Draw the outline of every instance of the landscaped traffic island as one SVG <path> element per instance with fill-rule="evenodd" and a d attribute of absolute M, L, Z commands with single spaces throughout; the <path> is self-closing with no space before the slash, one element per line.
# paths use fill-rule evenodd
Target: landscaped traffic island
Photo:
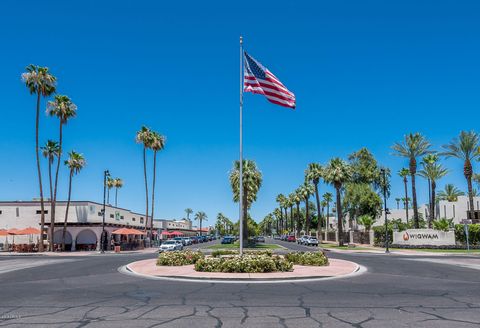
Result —
<path fill-rule="evenodd" d="M 268 281 L 270 280 L 315 279 L 333 277 L 338 277 L 354 273 L 359 270 L 359 266 L 355 263 L 343 260 L 329 259 L 321 252 L 293 252 L 282 255 L 275 254 L 270 250 L 246 250 L 242 257 L 236 250 L 218 250 L 207 256 L 200 251 L 187 250 L 161 253 L 158 258 L 140 261 L 129 264 L 125 269 L 129 272 L 146 277 L 176 279 L 184 280 L 186 279 L 235 281 L 252 280 Z"/>

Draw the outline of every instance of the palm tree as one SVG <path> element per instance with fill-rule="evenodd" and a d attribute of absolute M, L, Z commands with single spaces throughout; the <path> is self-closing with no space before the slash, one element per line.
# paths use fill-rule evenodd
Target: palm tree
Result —
<path fill-rule="evenodd" d="M 278 203 L 280 210 L 281 215 L 280 218 L 280 228 L 282 231 L 283 234 L 284 226 L 283 210 L 285 203 L 286 197 L 282 194 L 278 194 L 276 198 L 276 202 Z M 286 221 L 286 218 L 285 219 Z"/>
<path fill-rule="evenodd" d="M 305 212 L 306 216 L 305 225 L 305 233 L 310 236 L 310 227 L 309 206 L 309 198 L 315 191 L 314 187 L 309 183 L 305 182 L 299 189 L 301 197 L 302 197 L 305 203 Z"/>
<path fill-rule="evenodd" d="M 295 228 L 294 221 L 295 221 L 294 216 L 294 212 L 293 207 L 295 204 L 295 192 L 293 192 L 289 194 L 288 199 L 288 203 L 290 210 L 290 230 L 293 234 L 295 232 Z"/>
<path fill-rule="evenodd" d="M 276 218 L 276 230 L 277 234 L 281 234 L 280 219 L 282 215 L 281 209 L 277 208 L 273 211 L 273 213 Z"/>
<path fill-rule="evenodd" d="M 136 134 L 136 142 L 143 145 L 143 161 L 144 175 L 144 179 L 146 199 L 146 217 L 144 230 L 146 231 L 147 229 L 149 214 L 149 204 L 148 183 L 147 179 L 146 160 L 146 152 L 151 146 L 153 141 L 152 134 L 151 130 L 146 126 L 142 126 L 140 130 Z"/>
<path fill-rule="evenodd" d="M 310 163 L 306 171 L 305 172 L 305 179 L 308 181 L 312 182 L 314 187 L 316 200 L 317 212 L 318 219 L 317 236 L 322 226 L 321 220 L 320 207 L 320 199 L 318 187 L 320 180 L 323 176 L 323 169 L 321 165 L 317 163 Z"/>
<path fill-rule="evenodd" d="M 60 150 L 58 142 L 50 140 L 48 140 L 44 147 L 41 148 L 43 156 L 48 160 L 49 185 L 50 189 L 50 195 L 51 211 L 52 215 L 51 218 L 49 236 L 50 241 L 49 245 L 50 251 L 54 251 L 53 238 L 54 231 L 53 210 L 52 212 L 53 206 L 53 195 L 52 172 L 52 165 L 56 157 L 58 157 L 60 153 Z"/>
<path fill-rule="evenodd" d="M 417 162 L 416 158 L 427 154 L 432 152 L 429 149 L 431 145 L 425 137 L 419 133 L 410 133 L 404 137 L 404 141 L 395 143 L 391 148 L 396 152 L 395 155 L 407 158 L 409 159 L 409 169 L 411 177 L 414 218 L 415 228 L 419 229 L 419 222 L 417 201 L 415 181 L 415 177 L 417 168 Z"/>
<path fill-rule="evenodd" d="M 109 176 L 108 175 L 106 183 L 107 189 L 107 203 L 110 204 L 110 199 L 109 197 L 110 193 L 110 189 L 114 188 L 115 183 L 115 179 Z"/>
<path fill-rule="evenodd" d="M 154 155 L 153 170 L 152 193 L 152 207 L 150 225 L 150 237 L 152 240 L 153 234 L 153 226 L 154 214 L 155 196 L 156 174 L 156 162 L 157 152 L 163 150 L 165 146 L 165 144 L 166 138 L 158 133 L 156 132 L 152 132 L 152 139 L 150 147 L 153 151 Z"/>
<path fill-rule="evenodd" d="M 35 134 L 35 147 L 37 171 L 40 193 L 41 217 L 41 231 L 39 245 L 39 251 L 43 253 L 44 247 L 44 236 L 43 232 L 44 230 L 45 216 L 43 192 L 39 150 L 39 127 L 40 107 L 41 97 L 47 98 L 56 91 L 56 77 L 50 74 L 48 68 L 34 65 L 30 65 L 26 67 L 26 72 L 21 75 L 22 79 L 31 94 L 37 94 L 36 109 Z"/>
<path fill-rule="evenodd" d="M 115 207 L 117 207 L 118 189 L 123 187 L 123 180 L 120 178 L 115 178 L 114 180 L 113 187 L 115 187 Z"/>
<path fill-rule="evenodd" d="M 195 221 L 196 219 L 199 223 L 199 229 L 200 237 L 202 234 L 202 222 L 207 220 L 207 216 L 205 212 L 201 211 L 200 211 L 195 214 Z"/>
<path fill-rule="evenodd" d="M 404 207 L 406 211 L 406 218 L 407 224 L 409 220 L 408 205 L 408 189 L 407 184 L 408 182 L 407 177 L 408 177 L 410 173 L 409 169 L 405 168 L 402 168 L 398 173 L 399 176 L 402 177 L 404 185 L 405 197 L 404 199 L 403 197 L 404 203 Z"/>
<path fill-rule="evenodd" d="M 333 195 L 329 192 L 325 192 L 322 197 L 324 202 L 326 203 L 326 221 L 325 219 L 326 233 L 328 230 L 328 221 L 330 208 L 330 204 L 333 200 Z"/>
<path fill-rule="evenodd" d="M 458 196 L 463 196 L 466 194 L 465 193 L 461 191 L 452 184 L 446 184 L 443 191 L 439 191 L 438 195 L 437 195 L 439 200 L 442 200 L 450 202 L 455 202 L 458 200 Z"/>
<path fill-rule="evenodd" d="M 70 202 L 71 198 L 72 180 L 73 176 L 81 171 L 86 164 L 86 162 L 82 154 L 78 153 L 72 150 L 69 154 L 69 158 L 64 162 L 70 171 L 69 176 L 69 183 L 67 203 L 64 222 L 62 238 L 62 250 L 65 251 L 65 240 L 67 228 L 68 215 Z"/>
<path fill-rule="evenodd" d="M 462 160 L 464 163 L 464 175 L 467 181 L 469 201 L 469 208 L 473 214 L 474 207 L 472 181 L 473 172 L 472 161 L 480 159 L 479 146 L 480 148 L 479 135 L 474 131 L 461 131 L 459 137 L 454 139 L 448 144 L 442 147 L 446 150 L 441 154 L 447 157 L 455 157 Z"/>
<path fill-rule="evenodd" d="M 191 220 L 189 218 L 189 215 L 193 213 L 193 210 L 190 208 L 186 208 L 185 211 L 187 216 L 187 220 Z"/>
<path fill-rule="evenodd" d="M 243 210 L 242 217 L 238 219 L 243 220 L 243 236 L 241 237 L 246 242 L 248 242 L 248 210 L 257 198 L 257 194 L 262 184 L 262 174 L 258 169 L 254 161 L 245 159 L 243 162 L 243 174 L 242 178 L 243 186 L 243 193 L 242 198 L 243 202 L 242 206 Z M 233 194 L 233 198 L 235 202 L 239 202 L 240 198 L 240 162 L 235 160 L 233 169 L 230 173 L 229 178 Z"/>
<path fill-rule="evenodd" d="M 351 180 L 353 174 L 351 166 L 340 158 L 333 158 L 329 163 L 325 169 L 324 174 L 324 178 L 326 182 L 332 184 L 336 190 L 336 208 L 338 220 L 337 224 L 338 226 L 339 242 L 339 246 L 343 246 L 344 243 L 343 238 L 343 217 L 341 201 L 341 189 L 343 185 L 347 182 Z"/>
<path fill-rule="evenodd" d="M 76 116 L 77 107 L 71 100 L 68 96 L 64 95 L 55 95 L 54 100 L 48 102 L 47 107 L 47 112 L 50 116 L 59 118 L 59 154 L 57 160 L 54 183 L 54 188 L 53 195 L 51 203 L 51 225 L 53 226 L 55 222 L 56 204 L 57 195 L 58 179 L 59 172 L 61 160 L 63 143 L 63 126 L 67 124 L 68 120 Z M 53 238 L 53 235 L 50 236 Z M 51 233 L 53 234 L 53 230 Z"/>
<path fill-rule="evenodd" d="M 429 179 L 431 186 L 431 199 L 429 200 L 430 204 L 430 216 L 428 221 L 428 225 L 430 229 L 435 218 L 435 208 L 436 204 L 435 195 L 436 183 L 439 179 L 443 177 L 448 173 L 447 169 L 443 168 L 441 164 L 437 162 L 432 159 L 431 161 L 427 161 L 423 163 L 423 170 L 420 171 L 419 174 L 421 176 Z"/>

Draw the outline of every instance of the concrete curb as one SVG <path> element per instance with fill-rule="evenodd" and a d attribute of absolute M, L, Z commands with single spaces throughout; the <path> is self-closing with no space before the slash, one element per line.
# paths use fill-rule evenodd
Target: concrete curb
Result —
<path fill-rule="evenodd" d="M 338 279 L 349 278 L 360 275 L 367 272 L 367 268 L 356 263 L 355 262 L 356 267 L 353 272 L 339 276 L 317 276 L 278 278 L 221 278 L 199 277 L 175 276 L 156 276 L 144 274 L 136 272 L 129 267 L 129 265 L 122 266 L 118 268 L 118 272 L 128 275 L 138 277 L 154 280 L 179 281 L 187 282 L 204 283 L 247 284 L 264 284 L 287 283 L 313 282 L 318 281 L 324 281 Z"/>

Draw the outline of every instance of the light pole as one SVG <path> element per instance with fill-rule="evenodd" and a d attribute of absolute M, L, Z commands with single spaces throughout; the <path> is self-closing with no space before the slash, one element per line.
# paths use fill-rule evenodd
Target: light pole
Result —
<path fill-rule="evenodd" d="M 107 177 L 111 176 L 108 170 L 105 170 L 104 173 L 104 185 L 103 200 L 102 219 L 102 226 L 101 245 L 101 253 L 104 253 L 105 251 L 105 215 L 106 209 L 105 211 L 106 201 L 106 195 L 107 181 Z"/>
<path fill-rule="evenodd" d="M 387 189 L 386 172 L 384 168 L 383 169 L 382 167 L 381 172 L 383 176 L 383 189 L 384 201 L 385 221 L 385 244 L 386 250 L 385 248 L 385 253 L 389 253 L 389 244 L 388 225 L 388 221 L 387 216 L 388 212 L 387 205 Z"/>

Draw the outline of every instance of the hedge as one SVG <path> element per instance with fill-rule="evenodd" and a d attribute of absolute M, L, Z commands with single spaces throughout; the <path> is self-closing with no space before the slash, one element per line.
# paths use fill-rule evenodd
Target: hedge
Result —
<path fill-rule="evenodd" d="M 480 245 L 480 224 L 471 224 L 468 226 L 469 232 L 469 244 L 472 245 Z M 466 242 L 465 229 L 463 224 L 456 224 L 455 227 L 455 237 L 456 241 L 462 243 L 462 244 L 466 244 Z"/>
<path fill-rule="evenodd" d="M 285 255 L 286 259 L 294 264 L 309 266 L 326 266 L 329 264 L 328 259 L 322 252 L 293 252 Z"/>
<path fill-rule="evenodd" d="M 241 273 L 258 273 L 282 271 L 291 271 L 293 268 L 293 263 L 278 255 L 271 256 L 265 255 L 245 255 L 241 257 L 238 254 L 230 257 L 223 257 L 217 258 L 213 257 L 200 259 L 195 263 L 195 270 L 202 272 L 218 272 Z"/>
<path fill-rule="evenodd" d="M 204 258 L 203 252 L 197 251 L 186 250 L 184 251 L 180 251 L 164 252 L 160 254 L 157 261 L 157 265 L 162 266 L 178 266 L 195 264 L 199 259 Z"/>

